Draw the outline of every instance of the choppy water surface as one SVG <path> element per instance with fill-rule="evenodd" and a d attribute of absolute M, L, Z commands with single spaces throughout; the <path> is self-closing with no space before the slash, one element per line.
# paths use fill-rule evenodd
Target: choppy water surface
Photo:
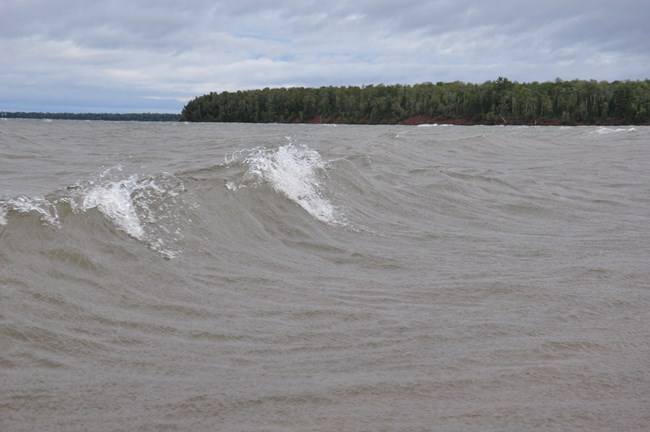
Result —
<path fill-rule="evenodd" d="M 342 126 L 312 125 L 167 124 L 0 120 L 0 431 L 138 431 L 179 430 L 208 431 L 403 431 L 650 430 L 650 128 L 571 128 Z"/>

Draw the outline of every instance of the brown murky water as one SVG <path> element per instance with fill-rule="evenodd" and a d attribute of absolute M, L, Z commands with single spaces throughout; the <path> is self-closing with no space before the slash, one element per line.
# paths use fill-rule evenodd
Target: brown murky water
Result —
<path fill-rule="evenodd" d="M 0 431 L 158 431 L 162 430 L 225 431 L 646 431 L 650 423 L 650 128 L 376 127 L 310 125 L 166 124 L 0 120 Z"/>

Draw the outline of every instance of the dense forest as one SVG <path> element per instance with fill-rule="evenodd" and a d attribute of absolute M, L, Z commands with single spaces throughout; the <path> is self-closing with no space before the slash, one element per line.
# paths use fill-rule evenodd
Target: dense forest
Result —
<path fill-rule="evenodd" d="M 195 98 L 184 107 L 180 119 L 185 121 L 308 123 L 389 124 L 445 123 L 474 124 L 585 125 L 589 124 L 614 125 L 630 124 L 641 125 L 650 124 L 650 80 L 605 82 L 589 80 L 519 83 L 501 77 L 496 80 L 478 84 L 460 82 L 442 83 L 425 83 L 413 85 L 371 85 L 360 87 L 280 88 L 231 92 L 212 93 Z"/>
<path fill-rule="evenodd" d="M 177 114 L 151 113 L 135 113 L 123 114 L 101 113 L 58 113 L 36 112 L 0 112 L 0 118 L 46 119 L 85 120 L 127 121 L 178 121 L 181 116 Z"/>

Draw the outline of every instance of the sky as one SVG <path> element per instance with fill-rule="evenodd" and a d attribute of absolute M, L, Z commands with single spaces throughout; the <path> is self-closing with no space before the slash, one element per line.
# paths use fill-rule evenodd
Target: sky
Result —
<path fill-rule="evenodd" d="M 155 112 L 178 113 L 190 99 L 207 93 L 275 87 L 311 87 L 458 81 L 480 83 L 502 77 L 521 82 L 587 79 L 612 81 L 650 79 L 650 5 L 647 0 L 542 0 L 449 0 L 415 1 L 357 0 L 343 1 L 281 0 L 267 1 L 245 0 L 0 0 L 0 111 L 83 112 Z"/>

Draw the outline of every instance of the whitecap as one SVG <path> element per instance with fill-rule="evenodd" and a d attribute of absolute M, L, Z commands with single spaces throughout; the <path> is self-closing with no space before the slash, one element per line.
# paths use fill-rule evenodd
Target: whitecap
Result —
<path fill-rule="evenodd" d="M 267 182 L 279 193 L 296 203 L 317 220 L 332 225 L 341 225 L 334 206 L 322 194 L 322 186 L 319 180 L 320 174 L 325 170 L 326 166 L 319 153 L 304 146 L 296 146 L 291 143 L 271 150 L 259 149 L 245 159 L 248 168 L 246 176 L 253 176 Z"/>
<path fill-rule="evenodd" d="M 98 180 L 79 185 L 76 194 L 69 201 L 74 212 L 82 212 L 95 208 L 118 228 L 134 238 L 143 242 L 167 258 L 173 258 L 179 252 L 169 248 L 168 242 L 174 243 L 179 240 L 181 219 L 178 213 L 182 205 L 177 198 L 184 189 L 182 182 L 173 176 L 166 174 L 155 177 L 148 176 L 143 178 L 136 174 L 132 175 L 125 179 L 113 179 L 113 168 L 103 171 Z M 120 167 L 114 168 L 119 171 Z"/>
<path fill-rule="evenodd" d="M 636 131 L 636 128 L 632 127 L 630 128 L 616 128 L 600 127 L 594 131 L 592 132 L 594 133 L 601 134 L 621 133 L 630 132 Z"/>
<path fill-rule="evenodd" d="M 58 213 L 56 207 L 49 201 L 42 196 L 26 197 L 28 196 L 21 196 L 14 198 L 0 202 L 0 206 L 2 210 L 0 214 L 0 225 L 7 225 L 7 211 L 13 211 L 23 213 L 36 212 L 44 224 L 51 225 L 58 225 L 59 221 Z"/>
<path fill-rule="evenodd" d="M 178 252 L 172 248 L 182 237 L 180 227 L 185 221 L 180 215 L 183 207 L 178 195 L 186 189 L 180 179 L 169 174 L 141 177 L 135 173 L 127 178 L 121 178 L 121 166 L 104 169 L 92 180 L 80 182 L 61 191 L 55 191 L 45 196 L 21 196 L 4 200 L 0 199 L 0 225 L 7 225 L 9 212 L 28 213 L 35 213 L 45 225 L 58 226 L 62 223 L 59 213 L 62 204 L 68 205 L 72 212 L 78 214 L 96 209 L 119 230 L 140 241 L 167 258 L 173 258 Z"/>
<path fill-rule="evenodd" d="M 137 177 L 133 176 L 129 179 L 115 182 L 110 182 L 90 188 L 86 193 L 81 204 L 80 209 L 84 211 L 94 208 L 96 208 L 110 220 L 120 229 L 139 240 L 143 240 L 145 235 L 144 230 L 136 212 L 131 196 L 137 185 L 136 181 Z"/>

